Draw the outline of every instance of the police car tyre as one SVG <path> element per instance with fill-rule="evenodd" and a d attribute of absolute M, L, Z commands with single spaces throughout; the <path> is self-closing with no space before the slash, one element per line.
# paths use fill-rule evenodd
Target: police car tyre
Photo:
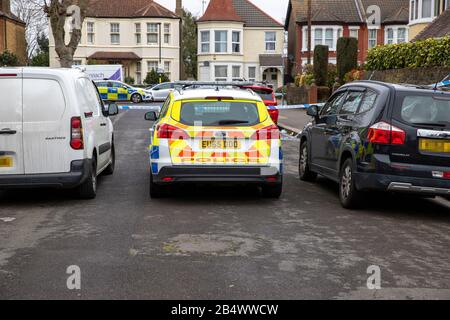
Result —
<path fill-rule="evenodd" d="M 153 176 L 153 174 L 150 174 L 150 198 L 155 199 L 163 198 L 167 196 L 167 186 L 162 186 L 154 183 Z"/>
<path fill-rule="evenodd" d="M 131 97 L 132 102 L 135 103 L 141 103 L 142 101 L 142 96 L 138 93 L 134 93 Z"/>
<path fill-rule="evenodd" d="M 307 141 L 304 141 L 301 145 L 300 149 L 299 168 L 299 174 L 300 180 L 308 182 L 314 182 L 317 178 L 317 173 L 311 171 L 309 165 L 309 160 L 308 162 L 309 154 L 308 145 Z"/>
<path fill-rule="evenodd" d="M 350 158 L 343 163 L 340 174 L 339 187 L 339 193 L 340 201 L 343 207 L 347 209 L 357 209 L 361 207 L 363 202 L 364 194 L 360 191 L 357 190 L 355 183 L 354 169 L 353 160 Z"/>
<path fill-rule="evenodd" d="M 111 163 L 108 166 L 104 171 L 103 174 L 106 175 L 112 175 L 114 173 L 115 167 L 115 147 L 113 143 L 111 150 L 111 157 L 110 155 L 111 161 L 110 159 Z"/>
<path fill-rule="evenodd" d="M 96 197 L 97 189 L 97 168 L 95 156 L 92 160 L 92 163 L 89 169 L 88 176 L 88 177 L 78 188 L 78 193 L 80 198 L 83 199 L 90 200 L 88 199 L 93 199 Z"/>
<path fill-rule="evenodd" d="M 262 186 L 262 196 L 265 198 L 277 199 L 281 197 L 282 192 L 283 188 L 283 184 L 282 183 L 278 183 L 274 185 L 266 185 Z"/>

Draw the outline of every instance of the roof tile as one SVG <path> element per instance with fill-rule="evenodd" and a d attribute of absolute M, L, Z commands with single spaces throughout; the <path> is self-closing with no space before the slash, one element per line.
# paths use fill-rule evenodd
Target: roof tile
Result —
<path fill-rule="evenodd" d="M 87 15 L 88 17 L 107 18 L 130 18 L 153 17 L 179 18 L 175 13 L 164 7 L 152 0 L 125 0 L 127 1 L 119 0 L 90 0 Z"/>

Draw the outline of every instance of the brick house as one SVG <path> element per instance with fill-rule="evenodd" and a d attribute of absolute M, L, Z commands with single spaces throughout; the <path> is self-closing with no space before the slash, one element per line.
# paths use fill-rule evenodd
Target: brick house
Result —
<path fill-rule="evenodd" d="M 20 64 L 25 64 L 27 59 L 26 45 L 25 34 L 25 23 L 15 16 L 11 11 L 10 4 L 10 0 L 0 0 L 0 53 L 1 53 L 7 50 L 12 53 L 13 53 L 18 57 Z"/>
<path fill-rule="evenodd" d="M 336 47 L 337 39 L 341 37 L 354 37 L 358 39 L 358 62 L 363 63 L 366 59 L 368 50 L 378 45 L 400 43 L 409 41 L 408 33 L 409 13 L 409 0 L 312 0 L 312 36 L 311 46 L 313 51 L 315 46 L 321 44 L 329 46 L 329 63 L 336 63 Z M 307 64 L 308 52 L 307 35 L 308 37 L 307 0 L 290 0 L 287 13 L 285 28 L 288 32 L 288 68 L 287 73 L 294 76 L 301 71 L 303 65 Z M 367 9 L 372 5 L 377 5 L 381 8 L 380 26 L 375 26 L 367 23 L 367 19 L 372 14 Z M 311 62 L 313 62 L 313 52 L 310 52 Z"/>

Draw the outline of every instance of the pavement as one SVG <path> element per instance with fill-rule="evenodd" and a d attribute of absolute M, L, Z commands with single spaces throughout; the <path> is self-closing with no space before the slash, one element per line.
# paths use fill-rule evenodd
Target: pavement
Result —
<path fill-rule="evenodd" d="M 263 199 L 255 187 L 194 186 L 175 190 L 170 198 L 155 200 L 149 199 L 148 131 L 150 124 L 143 119 L 145 110 L 129 110 L 115 117 L 117 165 L 114 176 L 100 176 L 98 198 L 90 201 L 79 201 L 71 191 L 39 190 L 14 190 L 0 193 L 0 299 L 450 299 L 450 203 L 442 199 L 421 199 L 414 197 L 375 195 L 363 211 L 344 210 L 339 203 L 336 184 L 324 179 L 311 184 L 298 180 L 298 140 L 284 141 L 285 169 L 284 192 L 280 200 Z M 81 290 L 68 290 L 68 266 L 79 266 L 81 273 Z M 372 266 L 380 267 L 381 290 L 369 290 L 367 286 Z"/>
<path fill-rule="evenodd" d="M 302 109 L 290 109 L 286 110 L 280 110 L 279 122 L 278 123 L 279 127 L 283 129 L 292 134 L 296 135 L 300 134 L 304 127 L 312 119 L 306 114 L 306 110 Z"/>

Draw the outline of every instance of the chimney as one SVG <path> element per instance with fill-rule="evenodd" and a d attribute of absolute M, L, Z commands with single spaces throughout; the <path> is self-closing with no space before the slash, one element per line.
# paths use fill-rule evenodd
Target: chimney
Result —
<path fill-rule="evenodd" d="M 178 16 L 182 17 L 182 0 L 176 0 L 176 7 L 175 12 Z"/>
<path fill-rule="evenodd" d="M 7 14 L 11 14 L 10 1 L 11 0 L 0 0 L 1 1 L 0 4 L 0 11 L 1 11 Z"/>

